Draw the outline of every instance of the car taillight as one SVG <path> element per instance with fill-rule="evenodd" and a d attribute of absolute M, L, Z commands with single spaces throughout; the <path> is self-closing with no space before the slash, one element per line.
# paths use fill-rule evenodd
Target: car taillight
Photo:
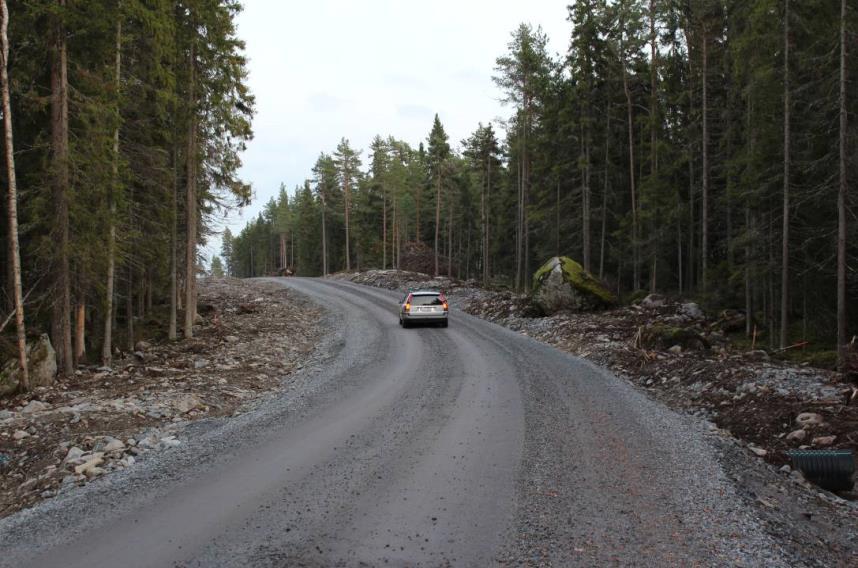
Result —
<path fill-rule="evenodd" d="M 442 305 L 444 311 L 448 311 L 448 305 L 445 301 Z"/>
<path fill-rule="evenodd" d="M 407 303 L 406 303 L 404 308 L 405 310 L 405 312 L 410 312 L 411 306 L 411 304 Z"/>

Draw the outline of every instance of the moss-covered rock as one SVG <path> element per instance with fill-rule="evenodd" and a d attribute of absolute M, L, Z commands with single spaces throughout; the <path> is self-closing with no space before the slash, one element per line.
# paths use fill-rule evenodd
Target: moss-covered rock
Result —
<path fill-rule="evenodd" d="M 675 346 L 679 346 L 684 350 L 695 350 L 708 349 L 710 346 L 708 341 L 699 333 L 692 328 L 682 327 L 677 327 L 661 324 L 646 325 L 641 331 L 640 338 L 641 347 L 646 349 L 663 350 L 665 351 Z"/>
<path fill-rule="evenodd" d="M 561 310 L 586 311 L 606 308 L 617 304 L 617 298 L 578 263 L 567 257 L 553 257 L 537 270 L 533 277 L 533 300 L 543 312 L 549 315 Z"/>

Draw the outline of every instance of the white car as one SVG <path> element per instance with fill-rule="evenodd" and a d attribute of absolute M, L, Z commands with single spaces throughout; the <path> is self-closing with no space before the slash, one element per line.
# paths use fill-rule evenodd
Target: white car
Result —
<path fill-rule="evenodd" d="M 400 301 L 399 316 L 399 324 L 406 328 L 414 324 L 429 323 L 436 323 L 448 328 L 449 304 L 443 292 L 433 291 L 414 291 L 409 293 Z"/>

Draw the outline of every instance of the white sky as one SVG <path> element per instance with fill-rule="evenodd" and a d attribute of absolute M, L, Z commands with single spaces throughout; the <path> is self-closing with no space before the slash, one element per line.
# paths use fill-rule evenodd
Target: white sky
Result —
<path fill-rule="evenodd" d="M 566 53 L 571 27 L 566 20 L 568 0 L 438 0 L 421 3 L 389 0 L 246 0 L 238 22 L 239 35 L 246 42 L 251 88 L 256 97 L 255 137 L 243 157 L 242 177 L 253 185 L 255 199 L 243 212 L 234 212 L 224 222 L 235 234 L 278 192 L 281 181 L 291 190 L 309 176 L 320 151 L 331 152 L 342 137 L 347 137 L 355 148 L 363 149 L 362 160 L 367 161 L 366 149 L 375 134 L 403 139 L 415 146 L 427 137 L 437 111 L 454 146 L 476 129 L 477 122 L 488 122 L 511 113 L 498 102 L 502 95 L 492 82 L 495 59 L 505 53 L 511 32 L 522 22 L 542 27 L 548 36 L 550 53 Z M 209 255 L 221 248 L 218 238 L 209 245 Z"/>

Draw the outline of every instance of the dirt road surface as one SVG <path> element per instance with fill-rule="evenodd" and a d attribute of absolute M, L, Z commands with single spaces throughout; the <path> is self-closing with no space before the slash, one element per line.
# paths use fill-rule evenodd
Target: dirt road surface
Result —
<path fill-rule="evenodd" d="M 743 504 L 719 462 L 719 451 L 701 423 L 676 414 L 594 365 L 487 322 L 454 311 L 449 328 L 400 329 L 396 320 L 396 294 L 342 282 L 292 278 L 275 280 L 322 304 L 331 333 L 319 347 L 325 356 L 299 373 L 285 390 L 250 413 L 228 420 L 193 424 L 181 451 L 167 452 L 145 467 L 124 471 L 0 521 L 0 566 L 552 566 L 633 565 L 769 566 L 814 564 L 786 552 Z"/>

